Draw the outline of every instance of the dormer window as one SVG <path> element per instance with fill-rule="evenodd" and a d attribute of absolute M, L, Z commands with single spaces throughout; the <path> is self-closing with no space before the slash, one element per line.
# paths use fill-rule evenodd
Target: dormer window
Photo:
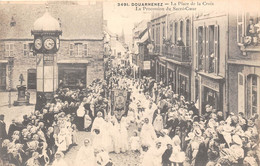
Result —
<path fill-rule="evenodd" d="M 16 25 L 16 20 L 15 22 L 14 17 L 11 18 L 10 26 L 12 27 Z"/>

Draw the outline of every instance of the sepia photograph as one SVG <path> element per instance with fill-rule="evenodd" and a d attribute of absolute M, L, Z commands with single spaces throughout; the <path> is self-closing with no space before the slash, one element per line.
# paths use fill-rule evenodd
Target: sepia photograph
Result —
<path fill-rule="evenodd" d="M 0 0 L 0 166 L 260 166 L 260 27 L 260 0 L 111 0 Z"/>

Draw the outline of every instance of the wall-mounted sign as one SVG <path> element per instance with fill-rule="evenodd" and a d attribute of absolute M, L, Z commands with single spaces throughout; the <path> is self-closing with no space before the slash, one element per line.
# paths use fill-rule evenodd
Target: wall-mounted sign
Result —
<path fill-rule="evenodd" d="M 144 61 L 143 64 L 143 69 L 146 70 L 150 70 L 150 61 Z"/>

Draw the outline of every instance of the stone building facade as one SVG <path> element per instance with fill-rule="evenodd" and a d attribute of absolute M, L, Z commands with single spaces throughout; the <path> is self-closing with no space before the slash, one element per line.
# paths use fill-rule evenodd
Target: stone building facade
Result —
<path fill-rule="evenodd" d="M 48 7 L 49 13 L 56 19 L 59 21 L 61 28 L 63 32 L 60 38 L 60 49 L 56 54 L 55 73 L 54 71 L 56 88 L 61 79 L 66 87 L 77 87 L 80 83 L 87 87 L 95 78 L 103 79 L 104 75 L 104 68 L 103 56 L 104 52 L 103 15 L 103 6 L 102 2 L 79 4 L 76 2 L 49 2 Z M 36 56 L 33 52 L 33 36 L 30 34 L 35 20 L 43 15 L 46 9 L 44 3 L 34 3 L 32 2 L 28 4 L 22 3 L 21 4 L 5 3 L 1 4 L 0 9 L 0 18 L 2 22 L 0 26 L 1 31 L 0 38 L 0 86 L 1 90 L 9 90 L 9 72 L 8 57 L 14 57 L 14 60 L 11 77 L 11 89 L 16 89 L 16 86 L 19 85 L 19 77 L 22 73 L 24 80 L 24 85 L 26 85 L 28 89 L 36 89 L 37 84 L 36 81 L 36 66 L 37 60 Z"/>

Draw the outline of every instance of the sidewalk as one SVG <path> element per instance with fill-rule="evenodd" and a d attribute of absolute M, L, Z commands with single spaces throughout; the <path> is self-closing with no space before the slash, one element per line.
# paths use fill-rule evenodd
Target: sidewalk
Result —
<path fill-rule="evenodd" d="M 17 121 L 22 121 L 23 119 L 23 115 L 27 114 L 27 115 L 34 111 L 36 100 L 36 91 L 34 90 L 29 90 L 30 96 L 30 105 L 26 106 L 13 106 L 13 103 L 16 99 L 17 101 L 17 91 L 15 92 L 11 92 L 11 106 L 9 109 L 9 102 L 8 104 L 9 98 L 9 92 L 0 92 L 0 114 L 4 114 L 5 116 L 6 130 L 8 131 L 9 126 L 11 123 L 12 119 L 14 119 Z"/>

